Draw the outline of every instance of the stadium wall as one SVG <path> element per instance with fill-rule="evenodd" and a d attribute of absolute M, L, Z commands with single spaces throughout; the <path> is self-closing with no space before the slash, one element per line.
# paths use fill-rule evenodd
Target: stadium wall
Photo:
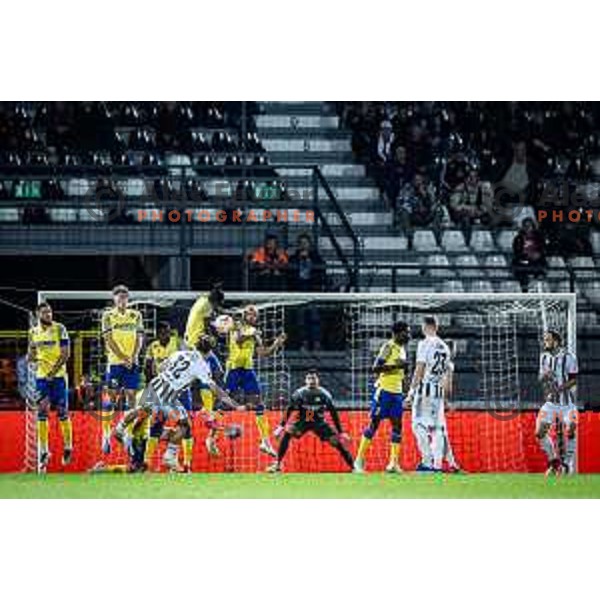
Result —
<path fill-rule="evenodd" d="M 502 421 L 485 412 L 463 411 L 448 414 L 448 428 L 456 456 L 465 470 L 472 472 L 498 471 L 539 472 L 545 470 L 545 460 L 534 437 L 535 414 L 531 412 L 523 413 L 510 420 Z M 203 442 L 207 430 L 199 418 L 195 422 L 195 446 L 193 469 L 200 472 L 252 472 L 264 470 L 270 459 L 258 454 L 256 429 L 252 414 L 230 413 L 225 416 L 225 423 L 242 425 L 243 436 L 235 440 L 220 438 L 221 457 L 208 459 Z M 52 458 L 49 471 L 85 472 L 103 458 L 100 452 L 100 422 L 89 413 L 73 412 L 73 419 L 75 452 L 73 463 L 66 468 L 60 466 L 61 446 L 58 424 L 53 415 L 50 429 Z M 345 467 L 336 452 L 310 434 L 292 444 L 285 463 L 286 471 L 344 471 Z M 0 412 L 0 472 L 19 472 L 23 466 L 25 413 L 17 411 Z M 588 412 L 580 416 L 579 472 L 600 472 L 600 414 Z M 381 470 L 385 465 L 388 451 L 389 431 L 383 425 L 369 454 L 369 470 Z M 406 414 L 404 420 L 404 446 L 402 456 L 402 467 L 413 470 L 417 462 L 417 454 L 410 426 L 410 415 Z M 368 415 L 361 411 L 348 411 L 341 414 L 345 429 L 352 434 L 352 446 L 354 450 Z M 123 462 L 123 454 L 115 453 L 108 462 Z M 277 424 L 279 413 L 270 415 L 271 425 Z"/>

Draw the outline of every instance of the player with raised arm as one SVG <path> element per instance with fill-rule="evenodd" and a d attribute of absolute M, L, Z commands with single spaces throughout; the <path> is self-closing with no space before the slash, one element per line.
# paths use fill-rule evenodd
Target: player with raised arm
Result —
<path fill-rule="evenodd" d="M 64 325 L 53 320 L 53 312 L 49 304 L 45 302 L 38 305 L 36 312 L 37 316 L 37 324 L 29 330 L 29 345 L 27 358 L 30 363 L 35 364 L 37 411 L 37 430 L 39 449 L 38 458 L 40 471 L 45 472 L 50 458 L 48 424 L 49 412 L 52 407 L 57 410 L 63 441 L 62 465 L 70 464 L 72 457 L 72 425 L 68 409 L 68 392 L 67 363 L 70 353 L 70 342 L 68 333 Z"/>
<path fill-rule="evenodd" d="M 180 400 L 181 395 L 195 380 L 204 383 L 224 403 L 235 408 L 239 408 L 220 387 L 213 382 L 209 366 L 201 353 L 205 349 L 206 339 L 205 335 L 199 340 L 197 349 L 191 350 L 177 351 L 164 361 L 158 374 L 147 385 L 143 393 L 138 407 L 127 412 L 115 428 L 115 436 L 127 449 L 131 444 L 126 430 L 136 419 L 147 415 L 154 411 L 162 411 L 166 420 L 170 420 L 175 424 L 169 436 L 169 442 L 163 458 L 164 464 L 172 470 L 178 469 L 178 446 L 191 427 L 189 415 Z"/>
<path fill-rule="evenodd" d="M 440 415 L 443 409 L 444 395 L 444 385 L 451 360 L 450 351 L 445 342 L 438 337 L 438 323 L 436 317 L 428 316 L 423 318 L 422 331 L 425 338 L 418 343 L 415 368 L 407 400 L 407 405 L 412 406 L 412 427 L 421 457 L 417 470 L 427 472 L 441 470 L 444 448 L 444 435 Z"/>
<path fill-rule="evenodd" d="M 110 453 L 111 423 L 119 394 L 124 393 L 124 410 L 135 405 L 135 393 L 140 389 L 140 373 L 138 362 L 144 336 L 144 330 L 141 312 L 128 306 L 129 300 L 129 289 L 123 285 L 117 285 L 113 290 L 113 300 L 114 306 L 105 310 L 102 316 L 102 334 L 105 344 L 105 349 L 107 357 L 107 370 L 105 378 L 105 393 L 101 411 L 103 436 L 102 441 L 102 450 L 104 454 Z"/>
<path fill-rule="evenodd" d="M 371 402 L 370 419 L 369 425 L 364 430 L 354 464 L 354 472 L 363 472 L 365 465 L 365 457 L 372 440 L 378 429 L 382 420 L 389 419 L 392 427 L 389 462 L 385 470 L 389 473 L 402 473 L 399 460 L 402 431 L 402 414 L 403 410 L 405 375 L 407 367 L 407 359 L 406 346 L 410 338 L 410 330 L 407 323 L 400 321 L 392 325 L 391 336 L 382 346 L 371 370 L 377 377 Z"/>
<path fill-rule="evenodd" d="M 334 405 L 331 393 L 320 385 L 319 375 L 316 369 L 312 369 L 307 372 L 305 379 L 305 385 L 294 392 L 283 419 L 275 431 L 276 438 L 282 436 L 279 445 L 276 462 L 268 467 L 267 472 L 275 473 L 282 471 L 282 463 L 292 438 L 299 438 L 311 431 L 317 435 L 322 442 L 328 443 L 338 451 L 349 469 L 353 470 L 353 457 L 344 444 L 349 438 L 343 431 L 338 413 Z M 325 411 L 330 414 L 334 428 L 325 420 Z"/>
<path fill-rule="evenodd" d="M 258 310 L 256 306 L 250 305 L 243 308 L 242 319 L 230 332 L 228 339 L 228 357 L 226 363 L 225 388 L 228 393 L 237 395 L 240 402 L 245 402 L 253 407 L 260 438 L 259 450 L 273 457 L 278 456 L 271 444 L 269 437 L 269 425 L 265 415 L 265 405 L 262 399 L 261 389 L 254 366 L 254 358 L 255 354 L 261 357 L 270 356 L 282 348 L 287 338 L 284 332 L 280 333 L 269 346 L 264 342 L 261 334 L 257 328 Z"/>
<path fill-rule="evenodd" d="M 208 332 L 209 323 L 212 315 L 218 311 L 224 302 L 224 294 L 221 288 L 221 283 L 216 283 L 207 294 L 201 294 L 192 306 L 189 313 L 185 329 L 184 340 L 189 349 L 195 349 L 202 335 Z"/>
<path fill-rule="evenodd" d="M 540 357 L 539 378 L 543 388 L 545 402 L 538 414 L 536 422 L 536 435 L 548 461 L 548 467 L 547 474 L 573 473 L 575 468 L 576 438 L 576 431 L 578 415 L 576 404 L 576 392 L 578 368 L 578 363 L 575 354 L 569 351 L 563 346 L 561 336 L 558 331 L 551 329 L 544 332 L 543 339 L 543 349 Z M 566 432 L 565 456 L 561 456 L 550 435 L 550 431 L 553 426 L 564 428 Z"/>

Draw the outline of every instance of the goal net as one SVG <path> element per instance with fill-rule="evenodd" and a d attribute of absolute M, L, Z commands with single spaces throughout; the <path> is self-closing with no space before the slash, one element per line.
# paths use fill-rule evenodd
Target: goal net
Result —
<path fill-rule="evenodd" d="M 284 349 L 270 357 L 257 359 L 255 364 L 271 429 L 278 424 L 293 390 L 303 385 L 306 369 L 318 366 L 322 385 L 332 392 L 346 430 L 351 436 L 350 449 L 354 454 L 363 429 L 367 425 L 374 380 L 371 370 L 377 351 L 390 336 L 391 324 L 402 319 L 410 325 L 413 337 L 408 346 L 409 361 L 413 364 L 423 316 L 433 314 L 439 319 L 441 338 L 452 341 L 455 352 L 455 387 L 447 417 L 449 437 L 456 458 L 468 471 L 536 471 L 546 464 L 534 437 L 535 415 L 543 400 L 537 377 L 542 331 L 549 326 L 558 329 L 570 350 L 576 347 L 576 300 L 573 294 L 334 294 L 226 293 L 225 307 L 234 313 L 251 303 L 259 309 L 259 329 L 267 343 L 284 330 L 289 336 Z M 71 369 L 72 388 L 81 379 L 96 383 L 96 399 L 73 394 L 76 468 L 87 468 L 100 458 L 100 426 L 94 412 L 101 389 L 101 379 L 106 367 L 99 325 L 101 311 L 112 302 L 109 292 L 51 292 L 39 292 L 39 299 L 51 302 L 56 319 L 64 323 L 79 344 Z M 223 410 L 217 440 L 219 456 L 209 457 L 204 440 L 210 432 L 201 405 L 197 405 L 193 470 L 202 471 L 262 471 L 271 460 L 259 451 L 259 439 L 253 413 Z M 131 292 L 131 303 L 143 312 L 147 343 L 155 337 L 158 322 L 167 321 L 182 335 L 190 307 L 201 292 Z M 344 468 L 336 452 L 309 435 L 292 443 L 285 465 L 287 471 L 336 471 Z M 389 424 L 382 424 L 367 457 L 368 470 L 381 470 L 387 461 L 390 437 Z M 406 469 L 415 468 L 418 458 L 411 430 L 410 414 L 404 414 L 401 465 Z M 224 365 L 227 359 L 227 344 L 220 339 L 216 351 Z M 35 438 L 26 437 L 26 455 L 31 457 Z"/>

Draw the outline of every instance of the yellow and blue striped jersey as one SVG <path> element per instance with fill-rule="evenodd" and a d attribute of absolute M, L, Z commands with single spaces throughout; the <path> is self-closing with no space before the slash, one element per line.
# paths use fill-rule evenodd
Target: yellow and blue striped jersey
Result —
<path fill-rule="evenodd" d="M 390 339 L 383 344 L 377 356 L 375 365 L 397 365 L 399 361 L 406 361 L 406 350 L 404 346 L 397 343 L 394 339 Z M 377 388 L 381 389 L 390 393 L 401 393 L 403 390 L 403 384 L 405 376 L 405 369 L 399 369 L 388 373 L 380 373 L 375 384 Z"/>
<path fill-rule="evenodd" d="M 163 346 L 159 339 L 155 339 L 149 344 L 146 353 L 146 361 L 153 361 L 153 371 L 157 373 L 162 363 L 173 354 L 181 349 L 181 343 L 178 335 L 175 331 L 171 336 L 166 346 Z"/>
<path fill-rule="evenodd" d="M 70 345 L 69 336 L 67 330 L 61 323 L 53 322 L 50 326 L 45 327 L 40 323 L 29 330 L 29 341 L 30 345 L 33 350 L 35 359 L 37 364 L 36 373 L 36 378 L 46 378 L 54 366 L 61 356 L 61 348 Z M 65 377 L 67 372 L 66 367 L 66 363 L 56 372 L 55 377 Z"/>
<path fill-rule="evenodd" d="M 254 337 L 246 340 L 241 343 L 237 341 L 238 332 L 242 335 L 251 335 L 257 329 L 250 325 L 243 325 L 231 331 L 229 335 L 228 344 L 228 356 L 226 364 L 228 370 L 241 368 L 246 369 L 252 369 L 254 356 L 256 345 L 256 341 Z"/>
<path fill-rule="evenodd" d="M 102 334 L 111 333 L 114 341 L 123 353 L 128 357 L 132 357 L 137 341 L 138 335 L 144 331 L 143 324 L 142 315 L 140 311 L 130 308 L 120 311 L 116 306 L 105 310 L 102 317 Z M 110 348 L 106 344 L 107 361 L 109 365 L 119 365 L 124 364 L 123 360 L 114 354 Z"/>
<path fill-rule="evenodd" d="M 212 309 L 208 295 L 203 295 L 197 299 L 190 310 L 187 321 L 184 337 L 186 345 L 191 349 L 195 349 L 200 337 L 205 333 L 205 321 L 210 316 Z"/>

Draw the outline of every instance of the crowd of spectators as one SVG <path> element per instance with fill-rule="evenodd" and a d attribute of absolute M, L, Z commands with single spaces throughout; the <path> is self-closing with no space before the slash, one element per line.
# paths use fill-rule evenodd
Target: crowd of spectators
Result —
<path fill-rule="evenodd" d="M 440 223 L 452 223 L 463 230 L 467 243 L 474 225 L 492 226 L 512 223 L 511 212 L 490 210 L 491 203 L 501 198 L 503 205 L 536 207 L 547 184 L 564 184 L 574 187 L 596 178 L 595 161 L 599 154 L 600 109 L 595 102 L 344 102 L 337 106 L 343 124 L 352 129 L 352 147 L 356 156 L 366 164 L 369 173 L 378 184 L 382 199 L 394 214 L 394 223 L 410 236 L 410 228 L 428 226 L 437 232 Z M 584 230 L 577 230 L 575 245 L 571 233 L 565 234 L 565 228 L 541 224 L 540 234 L 551 251 L 569 255 L 588 251 Z"/>

